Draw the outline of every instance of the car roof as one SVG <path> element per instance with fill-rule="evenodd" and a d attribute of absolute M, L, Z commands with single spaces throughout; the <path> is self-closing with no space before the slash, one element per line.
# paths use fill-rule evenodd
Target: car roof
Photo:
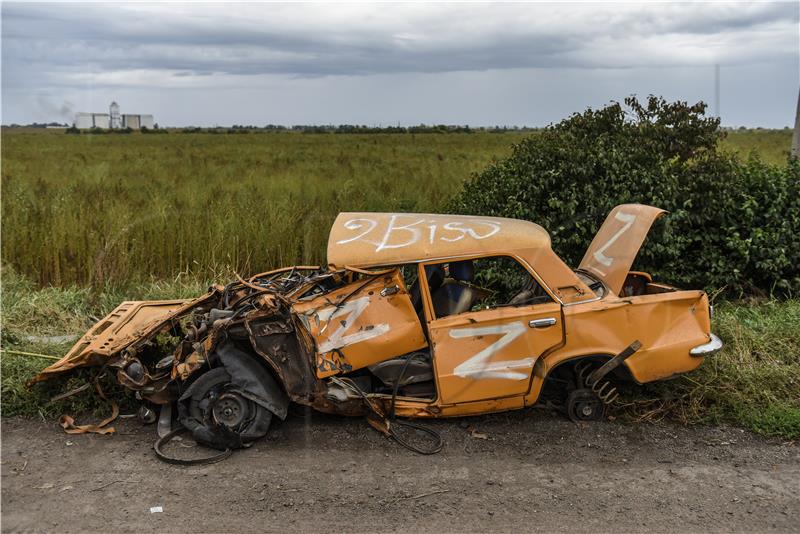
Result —
<path fill-rule="evenodd" d="M 329 265 L 336 268 L 395 265 L 438 259 L 512 253 L 516 250 L 550 248 L 550 235 L 540 226 L 531 222 L 506 218 L 460 215 L 400 213 L 345 212 L 339 214 L 332 226 L 329 236 L 327 252 Z"/>

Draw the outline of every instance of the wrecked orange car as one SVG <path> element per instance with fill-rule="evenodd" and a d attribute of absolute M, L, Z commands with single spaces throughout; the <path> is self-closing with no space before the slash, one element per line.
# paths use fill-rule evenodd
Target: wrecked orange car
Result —
<path fill-rule="evenodd" d="M 192 300 L 123 303 L 87 332 L 61 360 L 40 372 L 34 383 L 83 366 L 106 366 L 151 409 L 161 407 L 161 426 L 172 429 L 179 422 L 197 441 L 223 450 L 238 447 L 265 435 L 273 417 L 285 418 L 290 401 L 327 413 L 369 416 L 373 425 L 391 435 L 393 415 L 410 418 L 464 416 L 524 408 L 545 398 L 559 405 L 575 420 L 599 419 L 617 394 L 616 385 L 627 380 L 642 384 L 697 369 L 704 357 L 721 349 L 721 342 L 711 331 L 711 307 L 703 290 L 682 290 L 654 281 L 650 275 L 630 268 L 653 222 L 666 212 L 655 207 L 627 203 L 613 209 L 575 270 L 569 267 L 552 251 L 548 232 L 532 222 L 490 217 L 422 214 L 341 213 L 333 224 L 327 246 L 328 267 L 296 266 L 239 279 Z"/>

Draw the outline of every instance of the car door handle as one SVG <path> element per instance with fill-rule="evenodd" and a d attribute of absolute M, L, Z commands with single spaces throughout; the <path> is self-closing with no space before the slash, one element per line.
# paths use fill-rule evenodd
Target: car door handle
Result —
<path fill-rule="evenodd" d="M 555 325 L 557 321 L 553 316 L 548 318 L 537 319 L 529 321 L 529 326 L 532 328 L 544 328 Z"/>

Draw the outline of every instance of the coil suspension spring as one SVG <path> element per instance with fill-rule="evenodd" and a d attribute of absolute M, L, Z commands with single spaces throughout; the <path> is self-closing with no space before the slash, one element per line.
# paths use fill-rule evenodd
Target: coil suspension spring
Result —
<path fill-rule="evenodd" d="M 606 405 L 610 405 L 618 398 L 619 394 L 617 390 L 609 380 L 599 380 L 592 382 L 591 377 L 594 370 L 592 362 L 586 361 L 578 363 L 575 368 L 578 385 L 587 387 L 592 390 L 595 395 Z"/>

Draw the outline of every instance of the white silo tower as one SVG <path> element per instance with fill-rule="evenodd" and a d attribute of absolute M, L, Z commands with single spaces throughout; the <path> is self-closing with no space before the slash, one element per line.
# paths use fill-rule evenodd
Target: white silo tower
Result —
<path fill-rule="evenodd" d="M 122 128 L 120 110 L 119 106 L 116 102 L 112 101 L 110 105 L 110 128 Z"/>

